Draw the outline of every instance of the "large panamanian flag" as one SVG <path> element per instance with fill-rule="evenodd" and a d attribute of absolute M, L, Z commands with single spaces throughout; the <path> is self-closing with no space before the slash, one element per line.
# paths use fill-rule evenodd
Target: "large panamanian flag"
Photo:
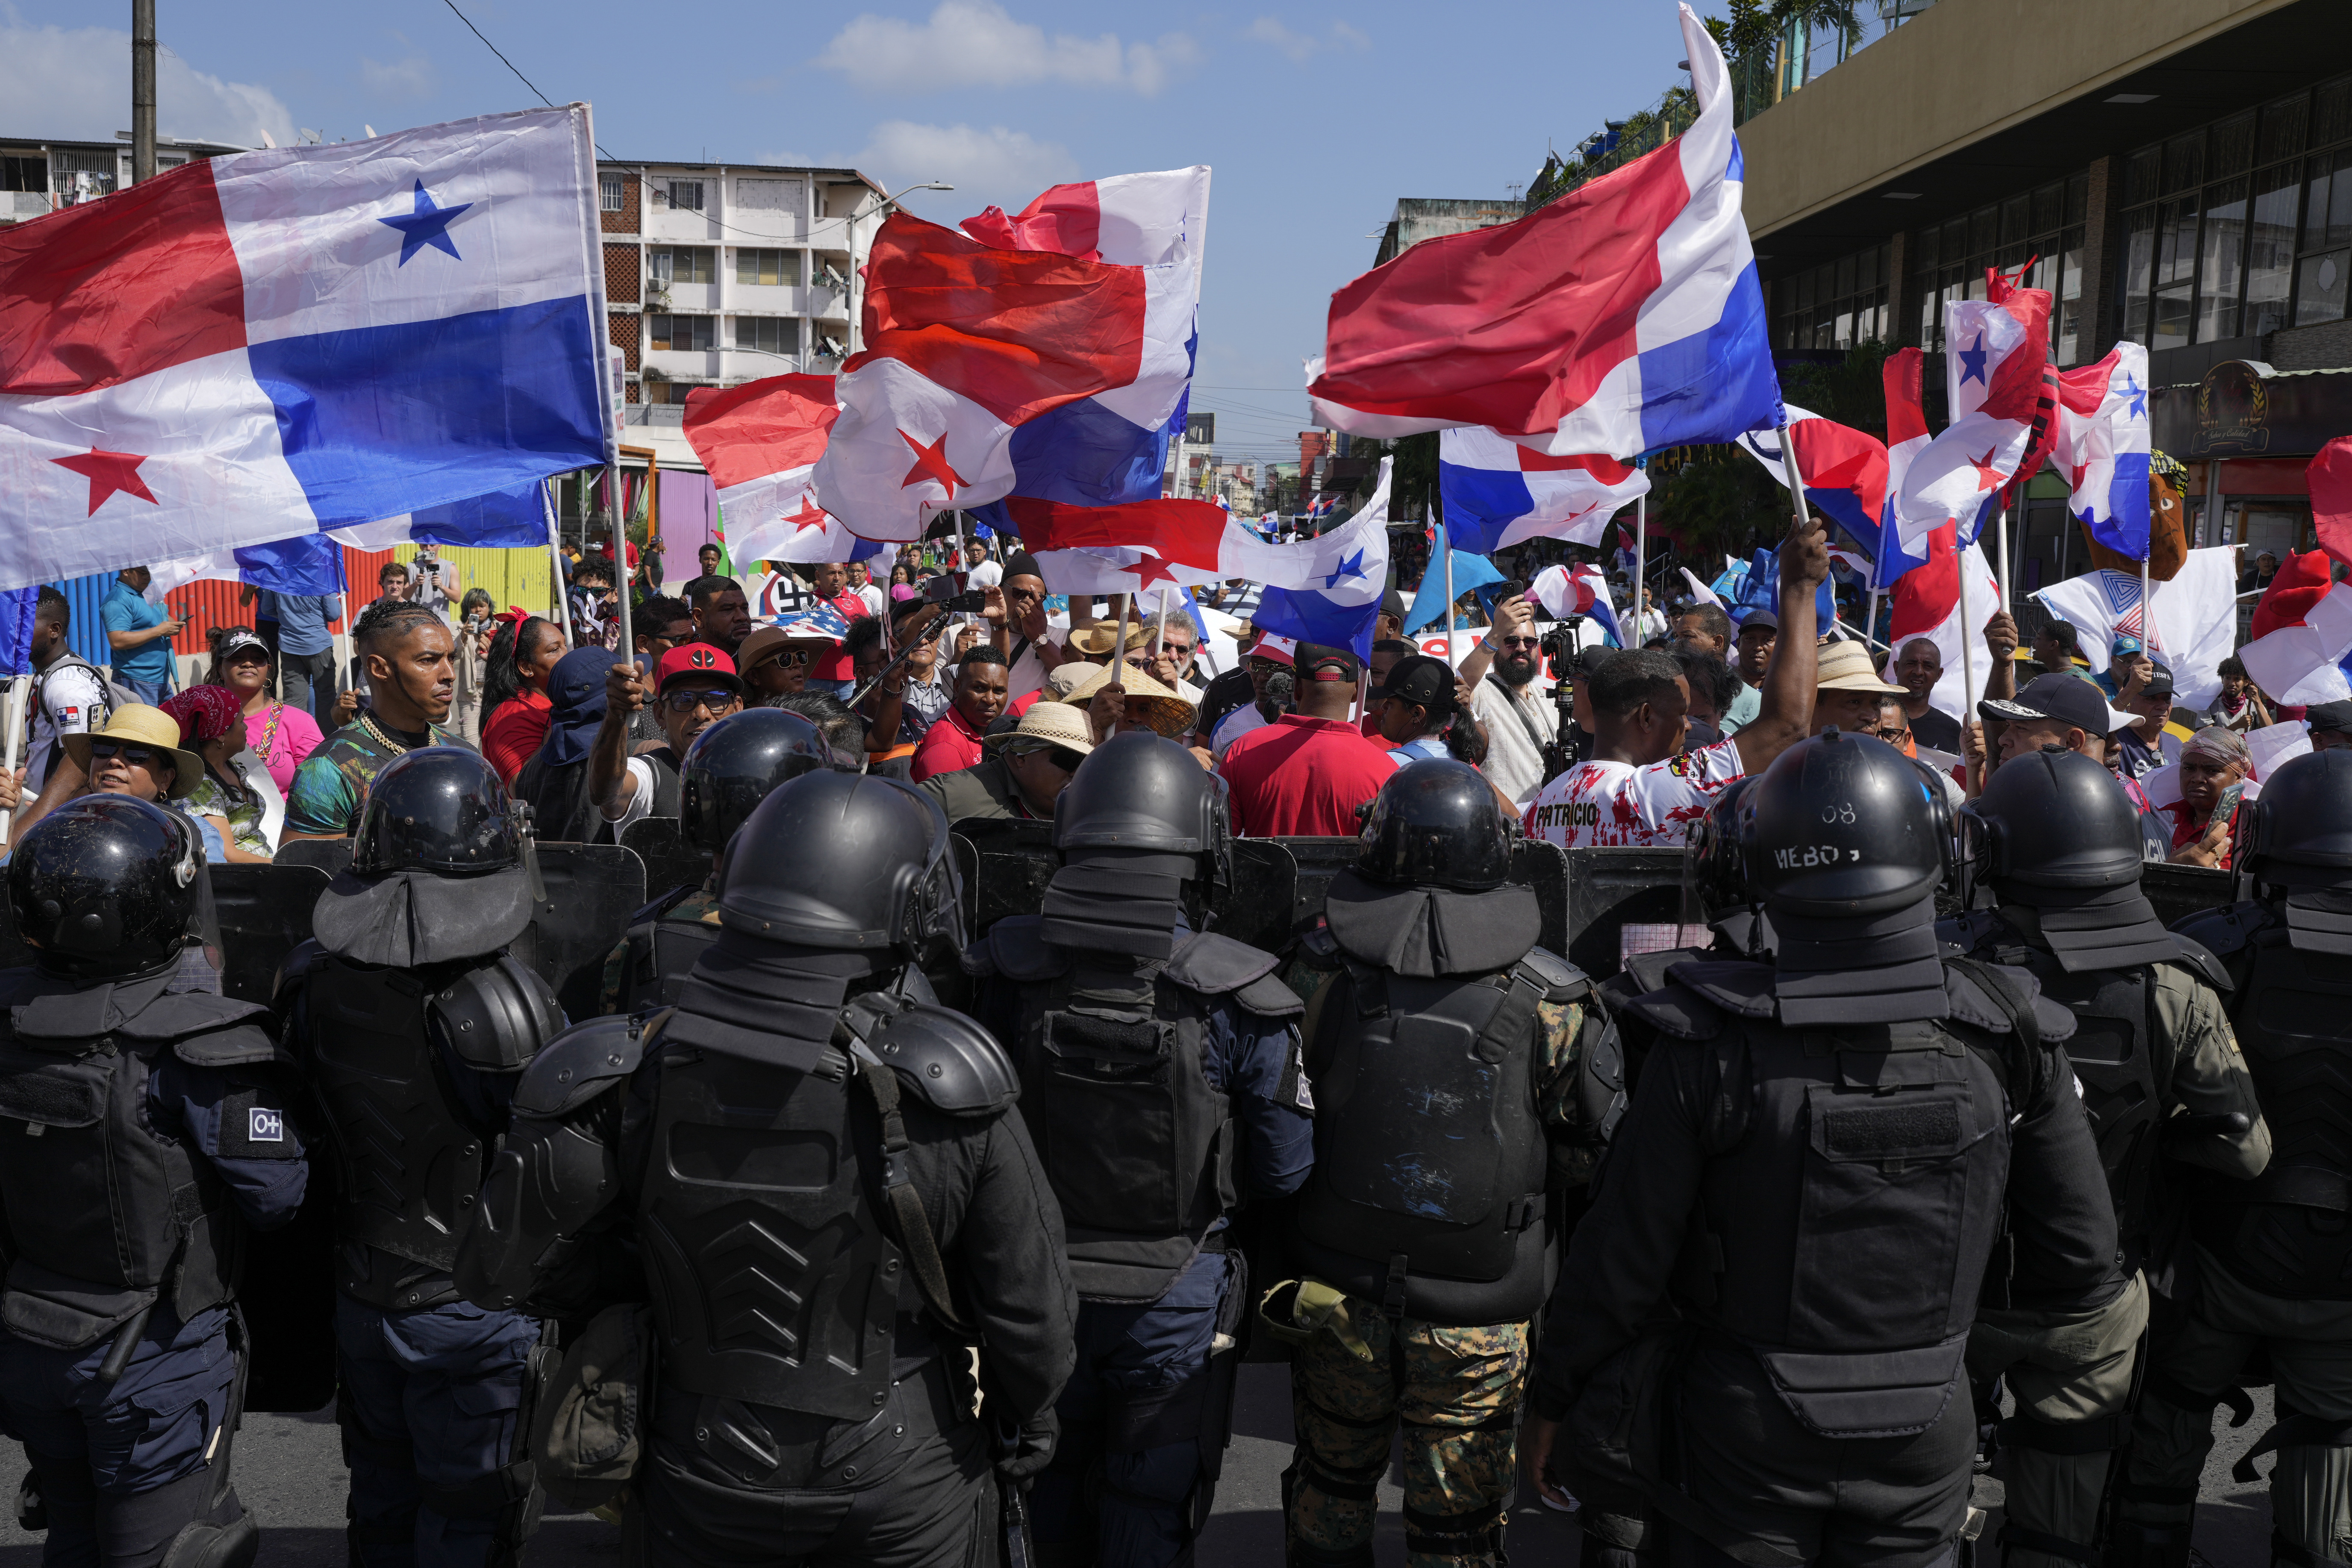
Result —
<path fill-rule="evenodd" d="M 766 378 L 723 390 L 705 388 L 688 394 L 682 431 L 716 486 L 718 502 L 733 531 L 728 546 L 743 559 L 819 563 L 866 559 L 882 552 L 882 544 L 855 537 L 815 503 L 812 478 L 838 414 L 834 375 L 792 374 Z"/>
<path fill-rule="evenodd" d="M 596 174 L 585 106 L 477 118 L 352 143 L 260 151 L 193 162 L 106 198 L 0 231 L 0 514 L 8 523 L 0 588 L 246 546 L 457 502 L 606 459 L 609 443 Z"/>
<path fill-rule="evenodd" d="M 1714 40 L 1687 4 L 1679 16 L 1700 113 L 1675 141 L 1505 226 L 1423 241 L 1336 292 L 1329 310 L 1326 351 L 1309 390 L 1319 422 L 1353 434 L 1388 437 L 1453 426 L 1486 426 L 1556 456 L 1597 452 L 1623 459 L 1675 445 L 1720 441 L 1778 422 L 1779 391 L 1769 352 L 1761 289 L 1740 205 L 1744 176 L 1726 66 Z"/>
<path fill-rule="evenodd" d="M 1650 489 L 1644 470 L 1597 454 L 1551 457 L 1482 426 L 1444 430 L 1440 437 L 1439 474 L 1443 513 L 1455 550 L 1483 554 L 1537 537 L 1559 538 L 1588 545 L 1598 544 L 1612 516 Z"/>

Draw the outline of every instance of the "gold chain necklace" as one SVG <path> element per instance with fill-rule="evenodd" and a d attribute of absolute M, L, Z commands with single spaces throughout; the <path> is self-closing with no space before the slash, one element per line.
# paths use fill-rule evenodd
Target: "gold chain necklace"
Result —
<path fill-rule="evenodd" d="M 363 713 L 360 716 L 362 724 L 380 743 L 390 748 L 394 756 L 407 753 L 413 748 L 397 740 L 375 721 L 372 714 Z"/>

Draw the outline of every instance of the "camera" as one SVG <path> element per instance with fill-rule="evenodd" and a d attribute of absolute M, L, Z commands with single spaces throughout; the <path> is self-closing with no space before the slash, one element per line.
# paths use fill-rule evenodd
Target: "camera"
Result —
<path fill-rule="evenodd" d="M 942 574 L 930 580 L 925 586 L 924 599 L 951 613 L 982 613 L 985 604 L 985 590 L 972 589 L 960 593 L 956 591 L 955 579 L 950 575 Z"/>

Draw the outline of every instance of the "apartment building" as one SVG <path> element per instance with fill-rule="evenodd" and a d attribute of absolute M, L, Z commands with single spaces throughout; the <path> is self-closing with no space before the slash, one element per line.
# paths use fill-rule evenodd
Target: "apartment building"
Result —
<path fill-rule="evenodd" d="M 62 141 L 0 136 L 0 226 L 7 226 L 110 194 L 131 184 L 131 150 L 128 132 L 110 142 Z M 246 150 L 236 145 L 163 136 L 158 138 L 158 171 L 184 164 L 191 158 L 206 157 Z"/>
<path fill-rule="evenodd" d="M 689 391 L 796 371 L 829 374 L 859 348 L 860 273 L 881 219 L 885 191 L 858 171 L 740 164 L 599 162 L 599 199 L 611 340 L 624 353 L 627 424 L 675 426 Z"/>

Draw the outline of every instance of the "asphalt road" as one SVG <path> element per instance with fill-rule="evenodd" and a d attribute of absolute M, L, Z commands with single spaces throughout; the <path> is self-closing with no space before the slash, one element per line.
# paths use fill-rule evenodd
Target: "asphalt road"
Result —
<path fill-rule="evenodd" d="M 346 1479 L 331 1411 L 306 1416 L 249 1416 L 238 1440 L 236 1482 L 247 1507 L 265 1527 L 257 1568 L 341 1568 L 346 1560 L 341 1524 Z M 1244 1369 L 1236 1407 L 1235 1436 L 1198 1561 L 1223 1568 L 1278 1568 L 1281 1563 L 1280 1474 L 1288 1463 L 1292 1438 L 1286 1369 L 1257 1364 Z M 2240 1430 L 2219 1427 L 2219 1439 L 2204 1477 L 2196 1540 L 2196 1554 L 2212 1568 L 2267 1568 L 2270 1523 L 2266 1483 L 2242 1487 L 2231 1479 L 2228 1468 L 2271 1421 L 2267 1390 L 2256 1391 L 2257 1415 Z M 618 1563 L 617 1531 L 593 1517 L 571 1516 L 545 1521 L 524 1558 L 530 1568 Z M 1579 1536 L 1573 1520 L 1542 1509 L 1525 1489 L 1510 1517 L 1508 1548 L 1516 1563 L 1564 1567 L 1574 1563 Z M 1375 1556 L 1383 1568 L 1403 1563 L 1401 1499 L 1393 1472 L 1381 1491 L 1381 1520 Z M 0 1568 L 31 1568 L 39 1562 L 39 1540 L 15 1528 L 12 1510 L 0 1526 Z M 0 1500 L 14 1497 L 23 1468 L 22 1455 L 12 1446 L 0 1446 Z"/>

